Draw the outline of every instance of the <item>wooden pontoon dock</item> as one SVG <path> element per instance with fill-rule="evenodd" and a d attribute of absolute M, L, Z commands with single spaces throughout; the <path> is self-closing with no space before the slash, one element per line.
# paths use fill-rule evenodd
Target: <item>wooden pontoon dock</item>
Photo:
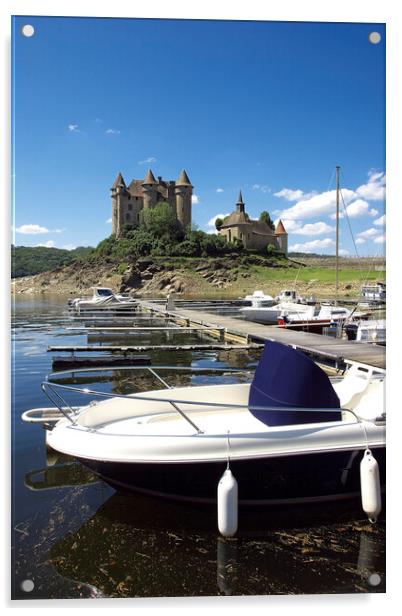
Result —
<path fill-rule="evenodd" d="M 140 300 L 139 303 L 142 309 L 148 311 L 153 315 L 162 314 L 169 317 L 170 321 L 189 327 L 197 325 L 210 330 L 210 334 L 213 335 L 213 330 L 219 330 L 219 336 L 223 336 L 224 340 L 240 343 L 263 343 L 268 340 L 276 341 L 291 346 L 304 352 L 321 362 L 330 364 L 336 367 L 342 367 L 346 360 L 359 362 L 374 367 L 385 368 L 385 348 L 381 346 L 335 338 L 306 332 L 296 331 L 278 327 L 260 324 L 224 315 L 205 312 L 181 307 L 168 311 L 160 304 Z"/>

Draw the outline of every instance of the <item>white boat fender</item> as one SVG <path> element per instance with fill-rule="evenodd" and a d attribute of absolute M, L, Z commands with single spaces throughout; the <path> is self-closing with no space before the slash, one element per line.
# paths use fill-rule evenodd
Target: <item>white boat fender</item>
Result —
<path fill-rule="evenodd" d="M 229 467 L 227 467 L 220 480 L 218 486 L 217 502 L 218 510 L 218 528 L 221 534 L 225 537 L 231 537 L 236 534 L 238 525 L 238 484 Z"/>
<path fill-rule="evenodd" d="M 361 494 L 362 504 L 362 508 L 369 518 L 370 522 L 375 523 L 381 510 L 381 495 L 379 469 L 378 464 L 370 449 L 366 449 L 363 456 L 360 466 Z"/>

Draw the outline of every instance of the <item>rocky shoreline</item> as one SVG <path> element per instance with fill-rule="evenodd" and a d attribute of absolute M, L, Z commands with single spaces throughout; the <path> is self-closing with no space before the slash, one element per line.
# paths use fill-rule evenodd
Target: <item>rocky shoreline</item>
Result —
<path fill-rule="evenodd" d="M 171 292 L 184 296 L 217 297 L 227 298 L 243 296 L 261 288 L 267 293 L 276 294 L 285 287 L 293 286 L 289 279 L 289 269 L 291 269 L 291 279 L 295 278 L 299 264 L 290 262 L 286 265 L 273 263 L 268 263 L 257 256 L 249 256 L 241 260 L 227 257 L 208 259 L 184 259 L 144 257 L 123 267 L 115 262 L 94 263 L 82 261 L 75 262 L 48 272 L 12 280 L 12 292 L 17 295 L 58 294 L 74 296 L 88 294 L 91 286 L 106 286 L 117 292 L 125 292 L 135 296 L 165 296 Z M 297 288 L 302 295 L 316 295 L 323 298 L 333 296 L 335 291 L 335 276 L 332 282 L 321 282 L 315 278 L 309 281 L 298 281 Z M 358 296 L 361 283 L 351 275 L 351 282 L 340 285 L 340 294 L 350 297 Z M 256 266 L 275 269 L 276 273 L 284 271 L 283 279 L 277 275 L 268 281 L 266 273 L 263 279 L 256 271 Z"/>

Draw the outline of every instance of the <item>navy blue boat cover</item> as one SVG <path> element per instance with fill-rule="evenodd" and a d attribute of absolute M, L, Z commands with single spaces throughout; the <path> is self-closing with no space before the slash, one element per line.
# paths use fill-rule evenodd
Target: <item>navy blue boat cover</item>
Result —
<path fill-rule="evenodd" d="M 249 395 L 249 407 L 277 407 L 279 411 L 271 410 L 250 410 L 253 415 L 268 426 L 278 426 L 341 420 L 341 413 L 294 411 L 279 410 L 283 407 L 315 408 L 322 409 L 340 407 L 340 401 L 326 373 L 309 358 L 301 352 L 290 347 L 273 341 L 267 341 L 261 358 L 255 372 Z"/>

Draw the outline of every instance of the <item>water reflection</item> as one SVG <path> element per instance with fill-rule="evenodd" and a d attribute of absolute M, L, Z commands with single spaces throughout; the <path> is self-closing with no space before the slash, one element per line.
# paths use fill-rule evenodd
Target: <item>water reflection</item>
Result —
<path fill-rule="evenodd" d="M 52 546 L 50 559 L 59 574 L 70 579 L 77 579 L 97 588 L 105 596 L 114 597 L 266 594 L 333 592 L 361 592 L 361 543 L 356 535 L 376 537 L 378 530 L 372 530 L 364 523 L 349 522 L 328 527 L 317 525 L 321 517 L 310 510 L 302 519 L 307 526 L 285 525 L 281 515 L 279 519 L 266 509 L 258 519 L 251 512 L 241 511 L 239 535 L 234 539 L 224 539 L 216 535 L 216 509 L 184 506 L 139 495 L 126 495 L 115 493 L 88 519 L 74 532 L 67 534 Z M 366 562 L 363 568 L 372 576 L 374 572 Z M 381 580 L 375 590 L 381 590 Z M 382 557 L 377 548 L 377 559 Z"/>
<path fill-rule="evenodd" d="M 51 370 L 52 354 L 46 352 L 48 345 L 59 344 L 63 336 L 68 335 L 68 344 L 83 344 L 83 333 L 65 329 L 64 301 L 59 298 L 36 298 L 16 302 L 16 316 L 14 324 L 14 386 L 13 403 L 14 425 L 13 530 L 13 597 L 21 599 L 44 598 L 244 595 L 355 592 L 384 592 L 385 583 L 384 526 L 383 517 L 376 526 L 366 523 L 359 503 L 291 510 L 262 509 L 257 511 L 241 509 L 239 513 L 239 533 L 235 539 L 222 539 L 218 534 L 215 508 L 176 504 L 139 495 L 117 493 L 82 466 L 66 456 L 44 449 L 44 430 L 20 421 L 20 413 L 29 408 L 48 405 L 40 389 L 40 383 Z M 151 364 L 162 366 L 197 366 L 205 368 L 239 368 L 246 371 L 240 374 L 221 373 L 218 378 L 207 372 L 193 375 L 175 370 L 161 370 L 160 374 L 171 386 L 248 381 L 259 357 L 260 350 L 220 351 L 203 350 L 170 352 L 161 349 L 150 352 Z M 163 387 L 145 369 L 61 374 L 56 377 L 57 382 L 123 394 Z M 156 332 L 140 339 L 164 342 L 167 336 Z M 24 590 L 23 581 L 35 583 L 30 593 Z M 179 343 L 187 343 L 191 334 L 177 336 Z M 85 398 L 77 393 L 72 403 L 82 403 Z"/>

